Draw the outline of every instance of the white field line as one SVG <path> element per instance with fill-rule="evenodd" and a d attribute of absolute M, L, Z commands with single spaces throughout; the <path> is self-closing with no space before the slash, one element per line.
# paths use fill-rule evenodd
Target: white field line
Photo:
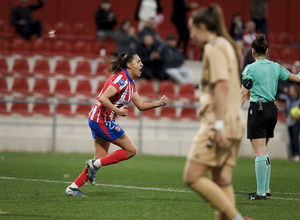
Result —
<path fill-rule="evenodd" d="M 129 186 L 123 185 L 105 184 L 94 184 L 98 186 L 111 187 L 119 188 L 136 189 L 142 190 L 159 191 L 169 192 L 188 193 L 192 193 L 192 191 L 188 189 L 181 189 L 163 188 L 147 187 Z M 30 179 L 11 177 L 6 177 L 0 176 L 0 179 L 7 180 L 29 181 L 34 182 L 39 182 L 54 183 L 58 183 L 69 184 L 72 182 L 66 181 L 51 180 L 39 179 Z M 276 197 L 272 196 L 272 199 L 283 200 L 289 200 L 296 201 L 300 201 L 300 198 L 284 198 Z M 300 193 L 293 193 L 287 192 L 285 193 L 277 193 L 275 194 L 287 195 L 300 196 Z M 243 194 L 246 194 L 250 192 L 242 191 L 236 191 L 236 196 L 246 196 Z"/>

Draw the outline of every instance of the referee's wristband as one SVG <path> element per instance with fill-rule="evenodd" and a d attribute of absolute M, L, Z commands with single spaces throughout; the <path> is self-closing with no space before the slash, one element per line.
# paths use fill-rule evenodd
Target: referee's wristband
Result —
<path fill-rule="evenodd" d="M 225 124 L 223 120 L 217 120 L 216 119 L 215 124 L 214 126 L 215 130 L 220 130 L 224 129 Z"/>

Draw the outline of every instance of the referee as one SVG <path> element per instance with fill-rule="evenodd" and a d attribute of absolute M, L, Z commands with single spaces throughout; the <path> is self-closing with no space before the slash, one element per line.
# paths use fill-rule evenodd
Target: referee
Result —
<path fill-rule="evenodd" d="M 244 102 L 250 90 L 250 106 L 248 110 L 247 139 L 250 139 L 251 144 L 254 151 L 255 159 L 255 168 L 257 184 L 257 191 L 244 199 L 253 200 L 264 200 L 271 196 L 271 192 L 269 187 L 271 166 L 270 159 L 267 153 L 266 149 L 269 139 L 274 137 L 274 129 L 277 122 L 277 116 L 278 110 L 274 102 L 275 97 L 277 90 L 278 80 L 289 80 L 297 82 L 300 82 L 300 74 L 294 75 L 277 63 L 266 59 L 268 48 L 264 34 L 259 34 L 252 44 L 252 54 L 255 62 L 247 66 L 242 73 L 242 83 L 241 94 L 243 102 Z"/>

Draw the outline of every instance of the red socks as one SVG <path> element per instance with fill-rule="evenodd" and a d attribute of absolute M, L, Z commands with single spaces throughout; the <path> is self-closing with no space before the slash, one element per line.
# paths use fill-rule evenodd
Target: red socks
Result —
<path fill-rule="evenodd" d="M 122 149 L 118 150 L 107 156 L 100 159 L 101 163 L 101 166 L 104 166 L 112 164 L 119 163 L 120 161 L 127 160 L 128 158 L 126 151 Z"/>
<path fill-rule="evenodd" d="M 82 173 L 78 176 L 76 180 L 74 181 L 77 186 L 80 187 L 85 184 L 85 182 L 89 181 L 88 180 L 88 176 L 87 174 L 88 170 L 87 167 L 85 167 Z"/>

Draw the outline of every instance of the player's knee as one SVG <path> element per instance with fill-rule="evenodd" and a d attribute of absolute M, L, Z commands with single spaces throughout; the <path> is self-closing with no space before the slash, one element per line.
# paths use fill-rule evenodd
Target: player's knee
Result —
<path fill-rule="evenodd" d="M 127 152 L 128 158 L 130 158 L 134 156 L 135 154 L 136 156 L 137 150 L 134 146 L 133 149 L 132 147 L 129 151 L 128 149 Z"/>

